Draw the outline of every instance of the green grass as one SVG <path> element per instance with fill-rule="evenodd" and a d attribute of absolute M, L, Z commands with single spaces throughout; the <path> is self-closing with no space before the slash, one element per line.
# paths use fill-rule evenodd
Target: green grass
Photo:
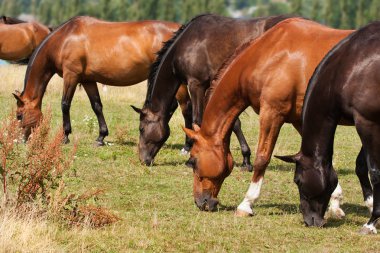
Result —
<path fill-rule="evenodd" d="M 364 206 L 360 186 L 354 171 L 355 159 L 361 145 L 353 127 L 339 127 L 336 134 L 334 162 L 344 193 L 343 209 L 347 216 L 342 220 L 329 220 L 326 227 L 321 229 L 304 227 L 299 209 L 299 198 L 296 186 L 293 182 L 294 166 L 273 159 L 268 167 L 260 199 L 255 208 L 256 216 L 248 218 L 235 218 L 233 212 L 244 196 L 250 181 L 251 173 L 241 172 L 237 167 L 223 185 L 219 198 L 224 207 L 214 213 L 200 212 L 194 205 L 192 194 L 192 171 L 184 165 L 186 158 L 178 154 L 185 138 L 180 126 L 183 122 L 180 112 L 176 112 L 170 124 L 172 132 L 169 139 L 158 155 L 152 168 L 140 165 L 137 154 L 138 132 L 138 116 L 128 105 L 133 104 L 141 106 L 144 102 L 146 85 L 142 84 L 136 86 L 124 88 L 109 88 L 107 94 L 101 92 L 105 115 L 110 131 L 110 136 L 105 139 L 111 144 L 97 149 L 93 145 L 97 135 L 97 125 L 91 133 L 91 127 L 82 120 L 87 116 L 95 118 L 84 90 L 77 91 L 71 109 L 73 132 L 71 139 L 78 138 L 79 145 L 74 166 L 76 173 L 70 173 L 67 179 L 67 188 L 71 191 L 80 193 L 92 188 L 101 188 L 107 192 L 99 199 L 103 205 L 115 211 L 123 220 L 113 225 L 100 229 L 70 229 L 60 226 L 53 238 L 60 249 L 69 252 L 87 251 L 92 252 L 159 251 L 190 252 L 260 252 L 264 251 L 277 252 L 374 252 L 379 249 L 380 241 L 378 236 L 360 236 L 357 232 L 370 216 Z M 3 119 L 16 104 L 10 93 L 17 88 L 22 90 L 25 67 L 1 67 L 0 78 L 4 82 L 0 88 L 0 118 Z M 300 144 L 300 137 L 290 125 L 285 125 L 282 129 L 274 154 L 292 154 L 298 151 Z M 58 129 L 61 125 L 60 101 L 62 84 L 59 78 L 50 84 L 44 100 L 44 109 L 48 104 L 52 107 L 54 128 Z M 258 135 L 258 116 L 249 108 L 241 117 L 244 131 L 254 154 Z M 128 134 L 125 143 L 121 145 L 115 143 L 115 131 L 124 126 Z M 235 162 L 240 163 L 242 159 L 236 138 L 233 136 L 231 145 Z"/>

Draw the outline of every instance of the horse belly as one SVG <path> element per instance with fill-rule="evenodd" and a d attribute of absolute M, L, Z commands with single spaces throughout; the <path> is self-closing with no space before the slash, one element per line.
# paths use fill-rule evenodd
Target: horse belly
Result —
<path fill-rule="evenodd" d="M 86 74 L 87 78 L 97 82 L 102 83 L 107 85 L 118 86 L 128 86 L 136 84 L 143 81 L 147 78 L 149 70 L 149 65 L 145 64 L 130 64 L 123 62 L 114 63 L 108 62 L 103 62 L 94 67 L 90 67 Z"/>

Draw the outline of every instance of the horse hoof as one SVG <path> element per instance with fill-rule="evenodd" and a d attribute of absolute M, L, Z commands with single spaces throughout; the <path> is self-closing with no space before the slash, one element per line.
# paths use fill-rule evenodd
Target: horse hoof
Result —
<path fill-rule="evenodd" d="M 369 225 L 365 224 L 359 231 L 359 234 L 364 235 L 370 235 L 377 234 L 377 230 L 376 229 L 373 225 Z"/>
<path fill-rule="evenodd" d="M 65 136 L 62 141 L 63 144 L 69 144 L 70 142 L 69 138 L 66 136 Z"/>
<path fill-rule="evenodd" d="M 96 141 L 95 144 L 96 148 L 97 147 L 105 146 L 105 145 L 104 141 Z"/>
<path fill-rule="evenodd" d="M 244 162 L 241 166 L 241 171 L 246 172 L 252 172 L 253 170 L 253 166 L 250 164 L 244 164 Z"/>
<path fill-rule="evenodd" d="M 242 210 L 237 209 L 234 214 L 236 217 L 249 217 L 253 216 L 253 214 Z"/>
<path fill-rule="evenodd" d="M 330 209 L 328 214 L 328 218 L 338 219 L 340 220 L 344 218 L 345 216 L 345 215 L 344 211 L 340 208 L 333 208 L 335 209 Z"/>
<path fill-rule="evenodd" d="M 184 148 L 182 148 L 180 152 L 181 155 L 185 156 L 189 155 L 189 151 Z"/>

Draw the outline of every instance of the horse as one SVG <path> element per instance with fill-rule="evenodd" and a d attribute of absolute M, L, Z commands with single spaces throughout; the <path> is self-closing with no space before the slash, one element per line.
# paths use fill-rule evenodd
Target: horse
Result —
<path fill-rule="evenodd" d="M 375 225 L 380 216 L 380 106 L 380 102 L 377 97 L 380 92 L 380 22 L 376 21 L 360 29 L 336 45 L 321 62 L 310 80 L 306 94 L 302 114 L 303 121 L 302 132 L 302 143 L 300 152 L 293 156 L 289 156 L 284 160 L 296 163 L 295 182 L 299 188 L 301 207 L 305 223 L 310 226 L 318 226 L 322 224 L 325 211 L 326 201 L 330 196 L 333 189 L 337 183 L 337 177 L 332 163 L 334 136 L 338 123 L 343 122 L 347 125 L 354 125 L 360 137 L 363 147 L 364 156 L 369 168 L 373 190 L 373 209 L 370 219 L 359 232 L 363 234 L 377 234 Z"/>
<path fill-rule="evenodd" d="M 0 24 L 0 59 L 11 61 L 20 61 L 25 60 L 29 58 L 33 52 L 39 45 L 47 36 L 50 32 L 49 28 L 37 22 L 28 22 L 13 18 L 2 16 Z"/>
<path fill-rule="evenodd" d="M 259 36 L 279 22 L 290 17 L 286 15 L 244 20 L 230 18 L 209 14 L 203 14 L 196 17 L 181 27 L 173 38 L 167 42 L 163 48 L 159 51 L 157 59 L 153 65 L 148 80 L 148 90 L 146 100 L 142 109 L 134 108 L 140 115 L 139 159 L 149 166 L 160 149 L 170 135 L 170 129 L 168 124 L 173 100 L 180 84 L 187 84 L 191 95 L 191 101 L 186 108 L 185 126 L 189 128 L 195 123 L 200 125 L 205 104 L 204 100 L 206 91 L 225 58 L 231 55 L 238 46 L 250 38 Z M 242 167 L 252 172 L 250 160 L 251 151 L 241 130 L 241 122 L 237 120 L 234 130 L 240 144 L 243 157 Z M 185 146 L 181 151 L 186 154 L 191 148 L 191 140 L 187 137 Z"/>
<path fill-rule="evenodd" d="M 317 65 L 331 48 L 354 31 L 348 30 L 336 30 L 308 20 L 296 18 L 292 18 L 283 21 L 275 26 L 260 37 L 242 45 L 223 65 L 217 74 L 210 89 L 210 100 L 206 107 L 201 128 L 195 125 L 194 130 L 183 128 L 188 137 L 194 140 L 194 145 L 191 151 L 191 155 L 187 163 L 193 170 L 194 183 L 193 192 L 195 203 L 201 210 L 210 211 L 216 210 L 218 202 L 217 197 L 223 182 L 233 169 L 233 159 L 229 148 L 231 131 L 235 120 L 241 112 L 250 105 L 259 116 L 260 131 L 259 140 L 254 165 L 254 173 L 248 190 L 244 199 L 234 212 L 238 216 L 250 216 L 254 214 L 252 207 L 259 197 L 266 168 L 269 163 L 275 144 L 281 128 L 284 123 L 290 123 L 301 134 L 301 110 L 308 81 Z M 345 215 L 339 204 L 342 197 L 342 188 L 338 186 L 331 199 L 331 215 L 340 218 Z"/>
<path fill-rule="evenodd" d="M 70 105 L 78 83 L 81 83 L 89 98 L 92 108 L 96 115 L 99 125 L 99 135 L 96 142 L 98 146 L 104 145 L 104 139 L 108 134 L 108 128 L 102 112 L 102 105 L 96 82 L 114 86 L 127 86 L 136 84 L 146 79 L 149 71 L 149 67 L 156 57 L 155 53 L 161 48 L 163 42 L 170 39 L 172 35 L 180 26 L 176 23 L 161 21 L 117 22 L 108 22 L 89 17 L 74 17 L 55 29 L 41 44 L 30 58 L 25 77 L 23 93 L 17 91 L 13 94 L 17 101 L 17 117 L 21 122 L 25 138 L 29 136 L 31 130 L 38 122 L 42 114 L 41 109 L 43 96 L 50 79 L 55 74 L 63 77 L 64 85 L 61 107 L 63 116 L 64 144 L 70 141 L 68 136 L 72 132 L 70 120 Z"/>

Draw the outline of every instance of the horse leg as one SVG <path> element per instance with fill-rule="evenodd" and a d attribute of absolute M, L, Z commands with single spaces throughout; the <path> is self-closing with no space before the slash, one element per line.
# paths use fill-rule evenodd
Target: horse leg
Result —
<path fill-rule="evenodd" d="M 104 144 L 104 138 L 109 135 L 108 129 L 103 113 L 102 109 L 103 107 L 101 101 L 101 100 L 96 82 L 92 82 L 94 83 L 84 83 L 83 86 L 88 96 L 93 110 L 96 115 L 98 121 L 99 127 L 99 135 L 96 141 L 96 145 L 99 146 L 103 146 Z"/>
<path fill-rule="evenodd" d="M 63 124 L 64 136 L 63 143 L 68 144 L 70 141 L 68 137 L 69 135 L 72 131 L 71 127 L 70 114 L 70 108 L 77 84 L 77 79 L 76 75 L 69 72 L 64 74 L 64 88 L 61 103 L 61 107 L 63 119 Z"/>
<path fill-rule="evenodd" d="M 371 213 L 372 213 L 373 207 L 373 193 L 372 186 L 369 179 L 368 172 L 368 165 L 366 161 L 366 153 L 362 147 L 360 151 L 356 160 L 356 167 L 355 171 L 358 178 L 360 182 L 365 203 L 370 212 Z"/>
<path fill-rule="evenodd" d="M 192 107 L 193 111 L 192 116 L 193 114 L 193 123 L 194 123 L 200 126 L 202 121 L 203 114 L 205 105 L 205 97 L 206 89 L 204 85 L 197 80 L 192 79 L 194 80 L 190 80 L 188 85 L 191 97 Z"/>
<path fill-rule="evenodd" d="M 248 190 L 246 194 L 244 199 L 238 207 L 235 215 L 240 217 L 253 215 L 254 213 L 252 209 L 254 203 L 258 200 L 266 168 L 269 163 L 273 150 L 281 128 L 284 122 L 284 117 L 276 112 L 276 110 L 271 109 L 269 105 L 268 109 L 264 104 L 260 112 L 260 131 L 258 147 L 253 167 L 254 167 L 254 173 Z"/>
<path fill-rule="evenodd" d="M 368 168 L 370 169 L 371 179 L 373 187 L 373 206 L 370 219 L 369 220 L 366 224 L 364 224 L 362 228 L 359 232 L 359 233 L 364 234 L 377 234 L 377 232 L 376 225 L 380 217 L 380 170 L 379 166 L 375 163 L 373 157 L 380 152 L 380 148 L 375 150 L 377 151 L 372 153 L 369 149 L 367 152 L 371 154 L 365 154 L 366 158 L 366 162 L 369 166 Z"/>
<path fill-rule="evenodd" d="M 192 127 L 192 110 L 191 99 L 186 85 L 180 85 L 180 87 L 176 94 L 176 99 L 178 102 L 180 106 L 185 122 L 185 127 L 189 129 L 193 128 Z M 192 146 L 192 141 L 186 134 L 185 136 L 185 146 L 182 148 L 181 153 L 183 155 L 187 155 L 190 150 Z"/>
<path fill-rule="evenodd" d="M 250 161 L 251 151 L 246 140 L 241 128 L 241 122 L 239 118 L 238 117 L 234 124 L 233 131 L 237 137 L 238 140 L 240 145 L 242 154 L 243 156 L 243 162 L 241 166 L 242 168 L 242 170 L 246 170 L 250 172 L 254 171 Z"/>
<path fill-rule="evenodd" d="M 360 115 L 356 115 L 355 120 L 355 124 L 363 145 L 365 160 L 370 173 L 373 190 L 373 208 L 371 216 L 368 222 L 364 224 L 360 232 L 362 234 L 377 234 L 376 224 L 380 216 L 380 153 L 380 126 L 375 122 L 368 120 Z"/>

